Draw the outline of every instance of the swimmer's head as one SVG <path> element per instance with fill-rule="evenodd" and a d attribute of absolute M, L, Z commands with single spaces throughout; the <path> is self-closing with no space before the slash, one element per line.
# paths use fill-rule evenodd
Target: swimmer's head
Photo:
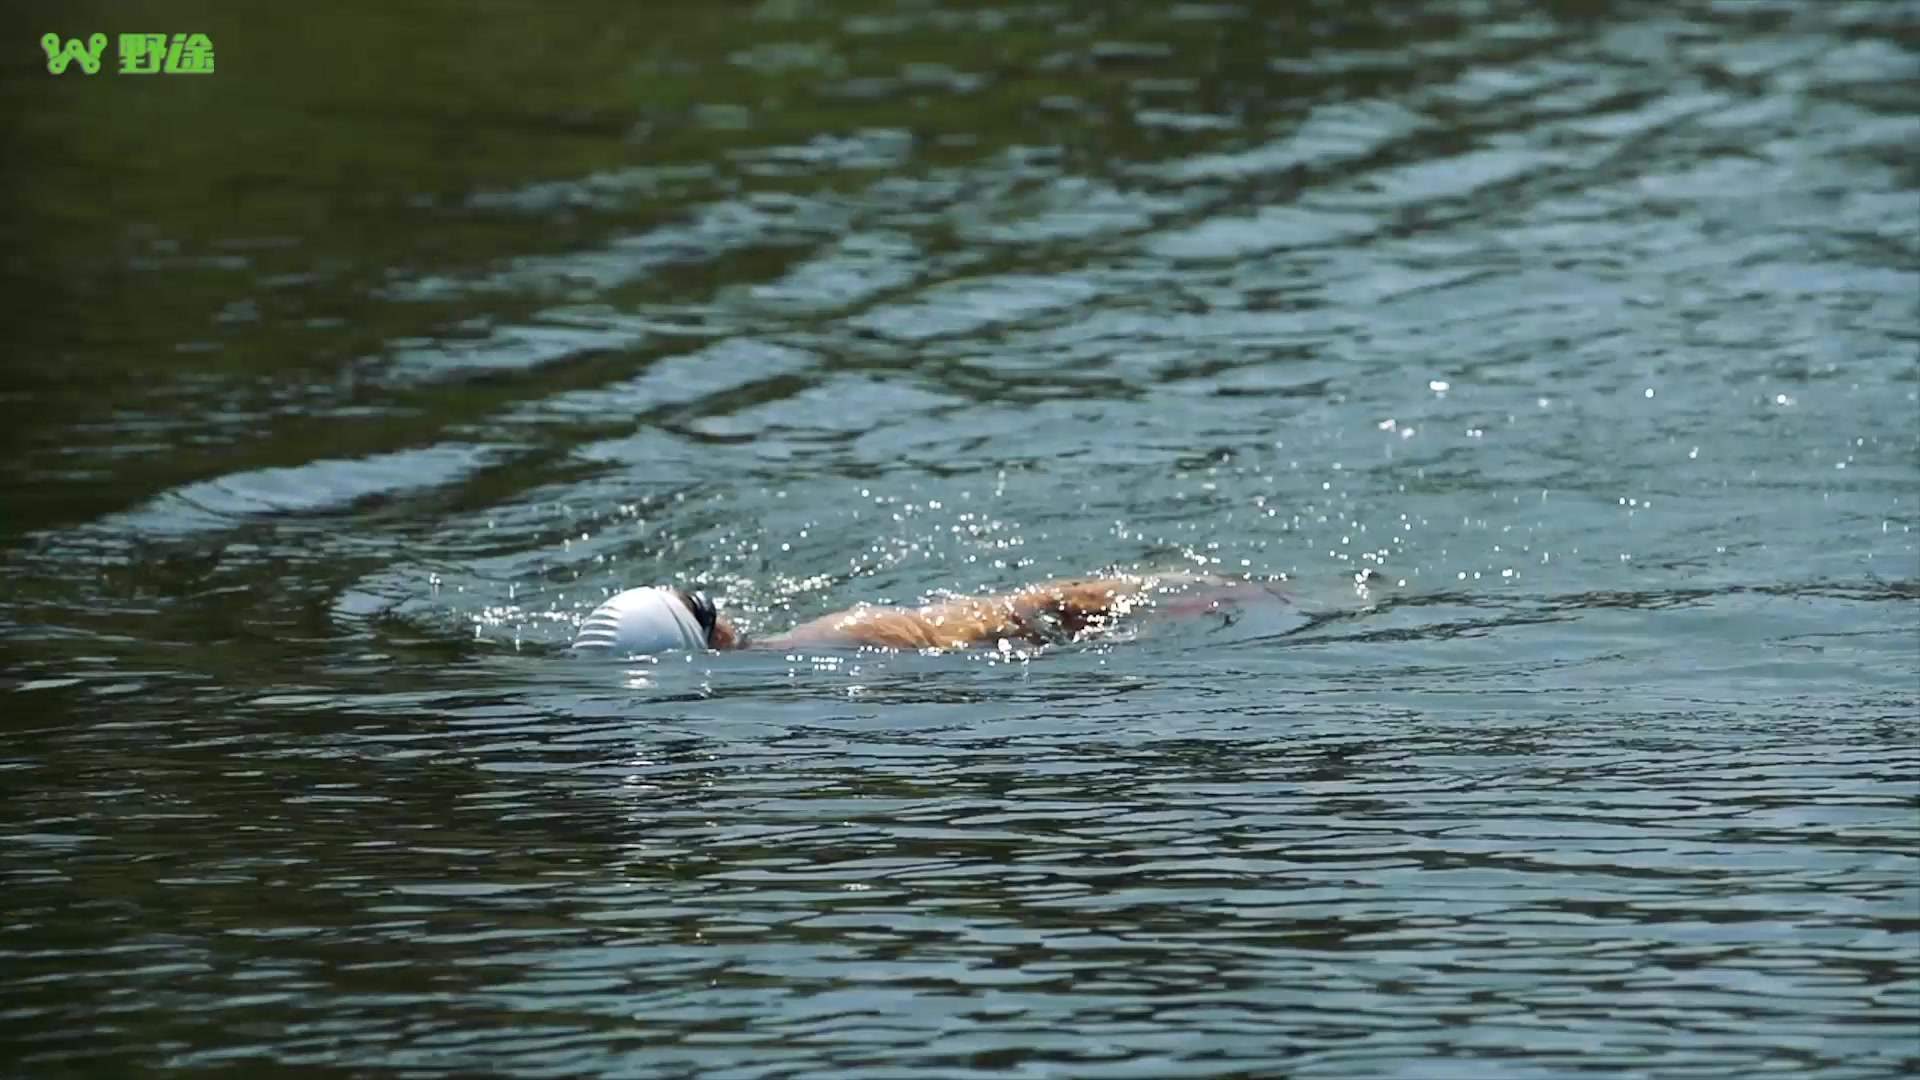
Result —
<path fill-rule="evenodd" d="M 573 642 L 573 648 L 648 654 L 685 650 L 723 649 L 734 647 L 738 639 L 729 621 L 719 615 L 713 603 L 701 593 L 676 587 L 650 586 L 624 591 L 604 602 L 583 621 Z"/>

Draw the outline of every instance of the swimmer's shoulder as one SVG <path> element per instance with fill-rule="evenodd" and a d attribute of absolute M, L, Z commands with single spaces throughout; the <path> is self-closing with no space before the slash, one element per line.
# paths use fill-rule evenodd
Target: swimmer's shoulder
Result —
<path fill-rule="evenodd" d="M 755 645 L 762 648 L 784 648 L 798 646 L 833 647 L 868 647 L 907 650 L 971 648 L 1018 632 L 1009 607 L 999 598 L 958 598 L 917 608 L 863 605 L 806 622 Z"/>
<path fill-rule="evenodd" d="M 782 649 L 800 646 L 831 647 L 850 647 L 866 644 L 863 631 L 875 620 L 875 614 L 890 610 L 861 604 L 853 608 L 818 617 L 795 626 L 784 632 L 763 638 L 749 639 L 746 647 L 752 649 Z"/>

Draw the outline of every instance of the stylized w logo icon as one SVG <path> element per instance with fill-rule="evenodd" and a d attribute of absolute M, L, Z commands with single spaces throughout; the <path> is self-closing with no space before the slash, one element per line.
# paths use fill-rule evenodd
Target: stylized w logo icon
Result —
<path fill-rule="evenodd" d="M 42 47 L 48 58 L 47 65 L 49 72 L 57 75 L 63 73 L 70 61 L 78 60 L 86 74 L 96 73 L 100 66 L 100 55 L 107 42 L 107 36 L 101 32 L 91 35 L 84 47 L 79 39 L 70 39 L 62 50 L 58 34 L 48 33 L 41 38 Z"/>

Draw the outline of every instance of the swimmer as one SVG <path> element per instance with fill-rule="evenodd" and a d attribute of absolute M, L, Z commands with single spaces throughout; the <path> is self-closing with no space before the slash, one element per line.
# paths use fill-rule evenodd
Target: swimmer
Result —
<path fill-rule="evenodd" d="M 750 640 L 701 592 L 668 585 L 629 589 L 600 604 L 582 623 L 571 646 L 577 650 L 611 650 L 626 654 L 653 654 L 682 650 L 778 649 L 799 646 L 955 650 L 997 645 L 1001 640 L 1036 645 L 1076 640 L 1107 627 L 1137 607 L 1155 588 L 1196 584 L 1231 585 L 1227 579 L 1201 574 L 1174 573 L 1047 581 L 1015 592 L 987 596 L 954 598 L 913 608 L 862 605 L 806 622 L 779 635 Z"/>

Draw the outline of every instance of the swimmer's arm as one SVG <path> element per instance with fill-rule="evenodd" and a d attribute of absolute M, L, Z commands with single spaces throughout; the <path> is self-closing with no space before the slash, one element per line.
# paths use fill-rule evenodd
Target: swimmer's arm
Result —
<path fill-rule="evenodd" d="M 1151 574 L 1049 581 L 1029 588 L 1009 597 L 1027 625 L 1038 622 L 1047 632 L 1029 636 L 1036 640 L 1052 640 L 1064 635 L 1072 636 L 1103 627 L 1131 612 L 1148 593 L 1168 586 L 1229 585 L 1230 580 L 1213 574 L 1190 572 L 1168 572 Z"/>
<path fill-rule="evenodd" d="M 1051 636 L 1079 634 L 1125 615 L 1154 586 L 1173 580 L 1186 580 L 1183 575 L 1158 575 L 1141 577 L 1112 577 L 1085 579 L 1068 579 L 1045 582 L 1014 594 L 1008 599 L 1025 622 L 1040 622 L 1053 631 Z"/>
<path fill-rule="evenodd" d="M 811 620 L 777 636 L 754 642 L 760 648 L 781 648 L 812 645 L 826 647 L 862 646 L 901 649 L 960 649 L 988 643 L 1003 637 L 1020 639 L 1028 636 L 1016 612 L 1004 596 L 952 600 L 915 609 L 864 605 Z"/>
<path fill-rule="evenodd" d="M 760 647 L 777 648 L 798 645 L 845 645 L 911 649 L 956 649 L 991 645 L 1002 639 L 1040 644 L 1096 628 L 1127 613 L 1145 593 L 1158 585 L 1225 581 L 1212 575 L 1180 574 L 1053 580 L 1009 594 L 957 598 L 916 608 L 862 606 L 809 621 L 783 634 L 754 643 Z"/>

